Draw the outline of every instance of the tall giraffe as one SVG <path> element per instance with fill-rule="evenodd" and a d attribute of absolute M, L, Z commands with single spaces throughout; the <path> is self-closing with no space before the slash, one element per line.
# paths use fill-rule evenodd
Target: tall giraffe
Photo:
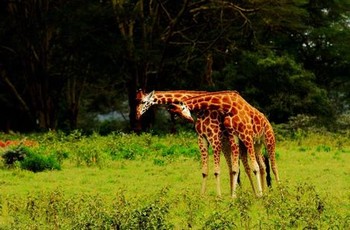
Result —
<path fill-rule="evenodd" d="M 201 193 L 204 194 L 209 170 L 208 163 L 208 148 L 210 144 L 214 151 L 214 174 L 216 178 L 217 194 L 221 197 L 220 174 L 220 152 L 223 151 L 229 170 L 231 194 L 233 194 L 233 180 L 231 150 L 228 140 L 227 135 L 224 135 L 225 129 L 222 124 L 222 117 L 218 111 L 212 111 L 205 111 L 197 113 L 197 120 L 195 126 L 198 136 L 198 142 L 201 153 L 202 169 L 202 174 L 203 178 L 202 183 Z M 137 105 L 136 112 L 138 120 L 144 112 L 153 105 L 158 104 L 169 104 L 178 103 L 192 97 L 209 93 L 205 91 L 188 91 L 184 90 L 166 91 L 153 91 L 147 95 L 140 90 L 136 94 Z M 246 153 L 242 153 L 242 161 L 254 192 L 255 190 L 252 178 L 250 172 L 250 170 Z"/>
<path fill-rule="evenodd" d="M 265 169 L 261 169 L 261 165 L 264 165 L 261 153 L 262 145 L 265 145 L 271 162 L 271 167 L 275 176 L 276 181 L 279 182 L 279 178 L 278 173 L 275 156 L 275 138 L 273 128 L 265 116 L 241 97 L 240 95 L 233 91 L 224 91 L 220 92 L 215 92 L 190 98 L 183 101 L 183 104 L 173 105 L 171 111 L 181 115 L 189 121 L 193 122 L 190 111 L 207 110 L 219 111 L 224 116 L 223 123 L 228 133 L 229 140 L 232 150 L 232 154 L 234 181 L 233 190 L 235 191 L 237 184 L 237 177 L 239 170 L 238 162 L 239 158 L 239 153 L 237 150 L 237 143 L 234 138 L 236 135 L 243 143 L 247 150 L 252 166 L 254 174 L 256 175 L 258 187 L 258 195 L 262 195 L 262 190 L 264 186 L 263 174 Z"/>

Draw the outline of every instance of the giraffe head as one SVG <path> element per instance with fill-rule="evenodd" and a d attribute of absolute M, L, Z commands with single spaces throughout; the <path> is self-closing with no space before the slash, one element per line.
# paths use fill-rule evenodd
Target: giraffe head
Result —
<path fill-rule="evenodd" d="M 170 107 L 169 111 L 177 115 L 182 117 L 188 121 L 193 123 L 194 121 L 191 115 L 191 113 L 189 109 L 185 104 L 181 102 L 180 104 L 172 104 Z"/>
<path fill-rule="evenodd" d="M 142 90 L 138 90 L 136 94 L 136 119 L 140 119 L 140 118 L 144 112 L 145 113 L 151 106 L 155 104 L 154 95 L 154 91 L 150 92 L 151 93 L 145 94 Z"/>

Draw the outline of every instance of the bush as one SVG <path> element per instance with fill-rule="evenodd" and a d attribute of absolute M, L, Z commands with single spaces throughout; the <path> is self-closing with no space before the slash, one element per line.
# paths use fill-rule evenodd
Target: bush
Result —
<path fill-rule="evenodd" d="M 2 158 L 4 159 L 4 163 L 8 166 L 12 166 L 16 164 L 17 161 L 22 169 L 29 170 L 35 172 L 40 172 L 46 170 L 54 170 L 52 169 L 60 170 L 61 168 L 60 164 L 56 158 L 53 155 L 47 156 L 32 152 L 32 150 L 26 147 L 20 146 L 19 147 L 12 149 L 10 149 L 3 154 Z"/>
<path fill-rule="evenodd" d="M 21 147 L 22 148 L 11 149 L 5 152 L 3 156 L 1 157 L 4 159 L 4 163 L 8 166 L 10 166 L 14 165 L 15 162 L 19 161 L 23 161 L 27 154 L 27 153 L 26 149 Z"/>
<path fill-rule="evenodd" d="M 35 172 L 39 172 L 47 170 L 59 170 L 62 168 L 61 167 L 58 161 L 55 157 L 51 156 L 45 156 L 34 153 L 30 153 L 21 163 L 21 168 L 27 170 Z"/>

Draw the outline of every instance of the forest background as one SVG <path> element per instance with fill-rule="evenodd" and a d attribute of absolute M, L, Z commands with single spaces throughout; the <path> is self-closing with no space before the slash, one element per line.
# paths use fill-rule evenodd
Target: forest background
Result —
<path fill-rule="evenodd" d="M 349 128 L 350 124 L 349 106 L 350 102 L 350 2 L 346 0 L 286 0 L 276 1 L 262 0 L 232 1 L 199 0 L 193 1 L 151 0 L 0 0 L 0 131 L 14 130 L 24 132 L 46 130 L 110 130 L 121 129 L 131 131 L 139 131 L 154 128 L 156 110 L 151 110 L 144 117 L 142 123 L 135 120 L 135 95 L 137 88 L 147 91 L 184 89 L 191 90 L 236 90 L 253 105 L 266 114 L 273 123 L 285 123 L 299 117 L 333 130 Z"/>

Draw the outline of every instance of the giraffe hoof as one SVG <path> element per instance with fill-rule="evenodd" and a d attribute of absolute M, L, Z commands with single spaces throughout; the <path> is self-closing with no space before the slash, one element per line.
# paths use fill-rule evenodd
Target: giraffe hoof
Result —
<path fill-rule="evenodd" d="M 263 193 L 261 192 L 259 193 L 258 194 L 257 192 L 256 197 L 259 198 L 263 197 Z"/>

